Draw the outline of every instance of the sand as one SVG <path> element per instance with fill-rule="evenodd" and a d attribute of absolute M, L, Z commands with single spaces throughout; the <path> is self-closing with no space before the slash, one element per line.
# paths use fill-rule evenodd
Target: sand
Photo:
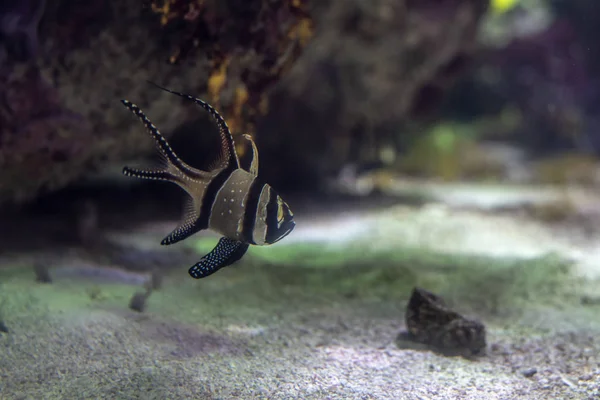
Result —
<path fill-rule="evenodd" d="M 0 259 L 0 312 L 9 332 L 0 334 L 0 399 L 13 399 L 499 399 L 600 399 L 600 282 L 594 278 L 598 263 L 584 263 L 594 239 L 576 243 L 566 229 L 519 216 L 458 209 L 439 204 L 422 207 L 397 206 L 373 212 L 333 214 L 318 220 L 300 212 L 297 236 L 271 248 L 253 248 L 239 263 L 203 280 L 194 281 L 185 272 L 198 255 L 189 254 L 189 261 L 167 270 L 162 287 L 151 295 L 142 314 L 128 308 L 129 298 L 142 287 L 147 274 L 122 271 L 109 262 L 87 258 L 77 250 L 53 261 L 53 283 L 35 283 L 31 262 L 49 254 L 11 254 Z M 479 358 L 446 357 L 426 349 L 397 347 L 396 337 L 404 328 L 404 309 L 413 286 L 422 286 L 445 297 L 457 309 L 487 324 L 487 354 Z M 158 243 L 171 229 L 150 224 L 112 237 L 150 251 L 163 252 Z M 217 242 L 216 236 L 200 235 L 186 244 L 201 254 Z"/>

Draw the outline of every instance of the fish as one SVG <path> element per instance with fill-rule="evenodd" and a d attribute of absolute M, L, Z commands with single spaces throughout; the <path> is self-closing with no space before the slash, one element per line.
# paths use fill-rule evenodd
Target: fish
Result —
<path fill-rule="evenodd" d="M 247 134 L 242 135 L 251 145 L 250 164 L 247 170 L 241 166 L 231 131 L 223 118 L 210 104 L 190 95 L 171 90 L 149 81 L 149 83 L 164 91 L 184 98 L 197 104 L 210 114 L 218 127 L 220 139 L 220 147 L 215 161 L 205 170 L 197 169 L 187 164 L 176 154 L 157 128 L 138 106 L 128 100 L 121 100 L 122 104 L 140 120 L 155 142 L 160 158 L 160 165 L 146 169 L 138 169 L 125 166 L 122 171 L 124 175 L 136 178 L 170 182 L 176 184 L 188 194 L 181 223 L 161 241 L 161 245 L 171 245 L 187 238 L 200 231 L 210 230 L 222 236 L 215 247 L 188 270 L 189 275 L 196 279 L 208 277 L 219 270 L 240 260 L 246 253 L 250 245 L 264 246 L 274 244 L 289 235 L 295 227 L 294 215 L 289 206 L 275 189 L 258 176 L 259 162 L 258 149 L 252 137 Z"/>

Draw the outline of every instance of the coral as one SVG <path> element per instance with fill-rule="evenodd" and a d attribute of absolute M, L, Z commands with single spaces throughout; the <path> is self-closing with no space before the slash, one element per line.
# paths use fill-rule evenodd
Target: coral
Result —
<path fill-rule="evenodd" d="M 525 136 L 525 142 L 535 149 L 555 149 L 569 144 L 573 146 L 584 132 L 582 121 L 584 117 L 583 108 L 590 78 L 585 65 L 585 52 L 577 38 L 576 32 L 569 21 L 563 19 L 556 21 L 546 30 L 536 34 L 514 40 L 504 48 L 489 55 L 486 63 L 501 77 L 498 81 L 497 89 L 505 98 L 515 102 L 523 114 L 527 116 L 525 128 L 528 132 Z"/>
<path fill-rule="evenodd" d="M 185 108 L 175 98 L 160 93 L 145 83 L 147 79 L 202 97 L 218 98 L 219 108 L 235 131 L 251 130 L 253 122 L 264 108 L 264 94 L 286 71 L 298 56 L 304 45 L 310 23 L 302 1 L 266 1 L 251 3 L 236 1 L 202 3 L 202 11 L 193 16 L 176 12 L 179 8 L 186 10 L 191 1 L 168 1 L 171 6 L 167 20 L 134 0 L 120 1 L 93 0 L 88 2 L 62 0 L 48 3 L 40 25 L 38 62 L 23 62 L 10 56 L 0 71 L 0 202 L 28 200 L 46 191 L 59 189 L 89 173 L 129 158 L 143 156 L 152 151 L 151 142 L 140 140 L 144 133 L 133 118 L 121 109 L 118 99 L 127 98 L 139 103 L 167 136 L 180 125 L 198 120 L 202 114 L 194 107 Z M 177 65 L 165 63 L 175 49 L 179 49 Z M 191 44 L 197 51 L 184 50 Z M 27 0 L 22 6 L 35 3 Z"/>
<path fill-rule="evenodd" d="M 61 188 L 90 172 L 151 152 L 150 142 L 140 140 L 143 133 L 117 101 L 123 97 L 139 103 L 168 138 L 174 129 L 199 120 L 196 108 L 183 108 L 177 100 L 143 84 L 146 79 L 208 99 L 218 107 L 235 133 L 258 131 L 262 158 L 272 167 L 264 177 L 275 185 L 317 183 L 350 159 L 363 160 L 375 159 L 382 144 L 396 141 L 403 135 L 400 127 L 410 119 L 423 116 L 436 107 L 448 86 L 469 62 L 474 47 L 477 25 L 488 4 L 479 0 L 395 1 L 389 0 L 336 2 L 332 1 L 282 0 L 241 1 L 157 0 L 146 2 L 145 10 L 138 1 L 64 0 L 47 3 L 40 24 L 38 65 L 22 65 L 10 59 L 0 84 L 24 67 L 40 75 L 34 80 L 49 90 L 40 103 L 56 106 L 42 117 L 30 118 L 25 125 L 12 114 L 29 115 L 26 103 L 39 98 L 32 89 L 17 91 L 26 101 L 1 118 L 5 118 L 0 139 L 0 201 L 29 199 L 46 190 Z M 278 92 L 267 100 L 267 93 L 281 80 Z M 258 125 L 259 118 L 267 112 L 268 116 Z M 13 99 L 5 103 L 13 107 Z"/>
<path fill-rule="evenodd" d="M 0 5 L 0 42 L 3 43 L 3 49 L 10 56 L 22 60 L 27 60 L 36 56 L 39 45 L 37 33 L 38 27 L 46 6 L 46 0 L 4 0 Z M 2 57 L 6 57 L 7 54 L 0 54 L 0 64 L 2 64 Z"/>
<path fill-rule="evenodd" d="M 482 45 L 481 58 L 477 67 L 456 89 L 448 102 L 448 114 L 467 116 L 471 119 L 479 118 L 482 114 L 498 112 L 503 107 L 515 108 L 522 116 L 520 124 L 503 138 L 516 142 L 536 155 L 546 155 L 562 151 L 600 152 L 600 137 L 597 133 L 600 122 L 597 116 L 597 104 L 600 97 L 598 45 L 594 39 L 597 35 L 598 27 L 597 13 L 592 12 L 598 3 L 586 0 L 544 2 L 535 0 L 530 7 L 519 6 L 515 12 L 504 15 L 500 25 L 486 20 L 484 32 L 498 28 L 503 33 L 482 35 Z"/>
<path fill-rule="evenodd" d="M 227 116 L 232 131 L 253 133 L 257 118 L 266 111 L 266 90 L 279 80 L 297 59 L 313 33 L 313 25 L 307 9 L 307 0 L 258 1 L 253 3 L 241 0 L 228 0 L 219 7 L 211 7 L 211 3 L 203 0 L 156 0 L 151 2 L 151 10 L 160 17 L 160 23 L 167 32 L 166 36 L 174 45 L 175 49 L 169 59 L 170 63 L 179 63 L 200 51 L 211 55 L 210 71 L 207 84 L 210 101 Z M 222 97 L 230 99 L 225 106 L 220 105 Z"/>
<path fill-rule="evenodd" d="M 151 152 L 151 142 L 140 140 L 144 133 L 117 102 L 123 97 L 139 103 L 168 138 L 174 129 L 199 120 L 197 108 L 184 108 L 177 100 L 143 84 L 148 79 L 214 102 L 236 134 L 256 131 L 264 162 L 272 166 L 264 177 L 276 186 L 318 184 L 349 160 L 372 161 L 383 145 L 399 144 L 408 121 L 426 116 L 437 107 L 447 88 L 469 63 L 474 48 L 477 27 L 488 3 L 477 0 L 397 1 L 388 0 L 336 2 L 332 1 L 282 0 L 241 1 L 157 0 L 147 2 L 144 10 L 138 1 L 62 0 L 47 3 L 40 25 L 39 63 L 25 65 L 39 76 L 35 79 L 49 91 L 40 100 L 56 106 L 41 118 L 25 125 L 12 114 L 28 115 L 27 105 L 0 116 L 8 122 L 0 134 L 0 200 L 26 200 L 46 190 L 61 188 L 88 173 Z M 12 60 L 0 83 L 24 67 Z M 40 98 L 30 89 L 17 91 L 28 101 Z M 266 95 L 281 80 L 274 96 Z M 14 100 L 5 102 L 13 108 Z"/>
<path fill-rule="evenodd" d="M 405 152 L 395 164 L 396 168 L 402 172 L 410 175 L 431 178 L 437 178 L 448 181 L 464 179 L 471 180 L 498 180 L 508 175 L 507 165 L 510 161 L 493 155 L 483 144 L 477 142 L 476 138 L 480 130 L 484 129 L 493 121 L 497 122 L 498 119 L 477 121 L 479 123 L 462 124 L 443 122 L 433 126 L 429 131 L 423 132 L 409 143 Z"/>
<path fill-rule="evenodd" d="M 83 2 L 76 0 L 61 0 L 48 2 L 41 31 L 46 39 L 44 42 L 46 55 L 52 58 L 57 58 L 66 56 L 73 50 L 90 48 L 89 39 L 97 36 L 108 27 L 114 24 L 119 16 L 126 16 L 128 7 L 127 2 L 116 3 L 104 0 L 91 0 Z"/>
<path fill-rule="evenodd" d="M 0 198 L 7 196 L 18 198 L 26 197 L 31 190 L 40 190 L 40 182 L 48 183 L 50 187 L 66 183 L 62 178 L 67 169 L 73 169 L 69 173 L 76 177 L 82 165 L 73 160 L 84 158 L 88 151 L 89 135 L 88 125 L 82 117 L 61 105 L 56 90 L 46 82 L 35 67 L 22 65 L 14 67 L 10 74 L 0 75 Z"/>
<path fill-rule="evenodd" d="M 543 158 L 536 161 L 533 166 L 534 177 L 539 182 L 547 184 L 564 185 L 581 185 L 593 187 L 597 185 L 600 181 L 600 164 L 597 158 L 587 154 L 569 153 Z"/>
<path fill-rule="evenodd" d="M 326 176 L 336 174 L 343 164 L 349 161 L 368 162 L 378 158 L 379 149 L 390 142 L 395 147 L 406 131 L 402 127 L 409 121 L 428 116 L 430 111 L 436 109 L 447 88 L 469 63 L 474 50 L 479 20 L 486 10 L 487 2 L 466 0 L 420 1 L 403 1 L 381 0 L 366 2 L 354 0 L 344 2 L 324 1 L 313 4 L 312 13 L 315 19 L 315 36 L 301 58 L 272 96 L 270 112 L 260 127 L 260 132 L 283 132 L 265 139 L 259 137 L 263 158 L 271 157 L 284 167 L 276 171 L 269 171 L 268 181 L 281 186 L 293 181 L 294 186 L 316 184 Z"/>

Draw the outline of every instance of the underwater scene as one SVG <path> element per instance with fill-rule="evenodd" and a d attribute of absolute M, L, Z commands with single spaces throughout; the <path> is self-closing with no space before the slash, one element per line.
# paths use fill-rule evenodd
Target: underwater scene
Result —
<path fill-rule="evenodd" d="M 600 3 L 592 0 L 0 0 L 0 400 L 77 399 L 338 399 L 381 400 L 486 399 L 600 399 Z"/>

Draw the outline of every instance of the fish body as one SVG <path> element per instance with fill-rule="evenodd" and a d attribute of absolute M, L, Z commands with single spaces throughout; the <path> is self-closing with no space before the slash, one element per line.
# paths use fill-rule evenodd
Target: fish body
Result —
<path fill-rule="evenodd" d="M 123 104 L 142 121 L 147 130 L 154 139 L 162 161 L 161 167 L 144 170 L 124 167 L 123 174 L 138 178 L 172 182 L 180 187 L 189 195 L 181 224 L 162 240 L 161 245 L 169 245 L 183 240 L 197 232 L 208 229 L 223 235 L 215 248 L 189 269 L 190 275 L 197 279 L 211 275 L 218 270 L 239 260 L 245 253 L 250 245 L 267 245 L 275 243 L 289 234 L 295 227 L 293 214 L 288 205 L 274 189 L 258 177 L 258 150 L 251 136 L 243 135 L 252 145 L 250 169 L 246 170 L 241 167 L 236 151 L 232 135 L 225 121 L 214 108 L 204 101 L 182 93 L 172 91 L 156 85 L 161 89 L 194 102 L 209 112 L 218 125 L 221 143 L 217 159 L 207 171 L 194 168 L 183 162 L 171 148 L 167 141 L 139 107 L 127 100 L 122 100 Z"/>

